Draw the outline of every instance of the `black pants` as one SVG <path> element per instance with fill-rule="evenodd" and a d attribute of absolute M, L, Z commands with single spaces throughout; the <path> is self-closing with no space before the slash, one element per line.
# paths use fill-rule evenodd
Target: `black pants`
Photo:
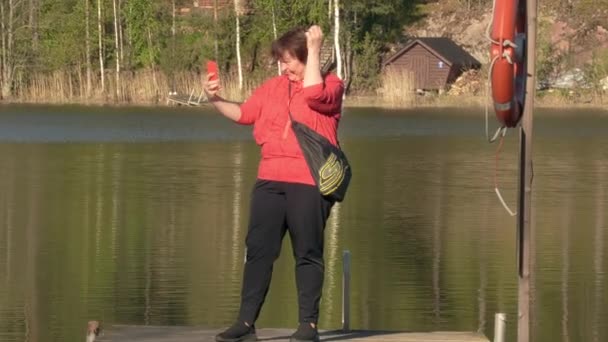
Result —
<path fill-rule="evenodd" d="M 319 305 L 322 289 L 324 273 L 323 247 L 324 243 L 324 228 L 333 203 L 321 196 L 317 188 L 309 185 L 261 180 L 257 180 L 252 194 L 250 220 L 246 241 L 247 253 L 241 297 L 239 320 L 254 323 L 258 317 L 270 285 L 274 261 L 278 258 L 285 232 L 289 230 L 295 262 L 295 270 L 299 309 L 299 322 L 308 322 L 317 323 L 319 314 Z"/>

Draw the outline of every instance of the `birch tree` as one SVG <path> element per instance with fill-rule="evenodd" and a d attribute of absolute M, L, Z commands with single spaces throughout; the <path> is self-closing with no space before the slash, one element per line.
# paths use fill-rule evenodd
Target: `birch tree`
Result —
<path fill-rule="evenodd" d="M 164 43 L 168 43 L 167 41 L 161 42 L 161 38 L 170 39 L 171 35 L 163 37 L 161 33 L 165 30 L 167 32 L 171 30 L 171 22 L 166 22 L 167 26 L 162 26 L 163 22 L 157 18 L 162 15 L 163 10 L 167 10 L 148 0 L 131 0 L 126 3 L 127 8 L 125 12 L 126 25 L 129 33 L 130 50 L 130 57 L 135 68 L 153 68 L 157 63 L 160 45 Z M 169 50 L 173 49 L 171 44 L 166 44 Z M 177 22 L 176 24 L 176 35 L 177 33 Z M 169 16 L 166 20 L 171 20 Z"/>
<path fill-rule="evenodd" d="M 28 25 L 31 31 L 32 43 L 32 50 L 37 53 L 39 40 L 38 23 L 38 0 L 29 0 L 29 10 Z"/>
<path fill-rule="evenodd" d="M 27 5 L 35 6 L 35 3 L 22 0 L 2 0 L 0 3 L 0 66 L 0 98 L 7 98 L 13 96 L 15 91 L 15 81 L 17 78 L 17 74 L 23 75 L 25 69 L 24 66 L 28 59 L 28 54 L 31 55 L 32 47 L 31 35 L 28 30 L 29 26 L 36 19 L 29 19 L 32 12 L 28 10 Z"/>
<path fill-rule="evenodd" d="M 172 45 L 171 54 L 171 59 L 173 60 L 175 59 L 176 41 L 176 5 L 175 0 L 172 0 L 172 14 L 171 37 L 171 47 Z M 176 88 L 175 81 L 175 70 L 171 68 L 170 74 L 171 82 L 171 86 L 169 94 L 172 96 L 173 92 L 177 93 L 175 89 Z"/>
<path fill-rule="evenodd" d="M 239 90 L 243 90 L 243 81 L 242 66 L 240 46 L 240 16 L 242 13 L 243 9 L 242 5 L 241 0 L 234 0 L 235 9 L 236 27 L 236 50 L 237 62 L 239 86 Z"/>
<path fill-rule="evenodd" d="M 172 15 L 171 36 L 174 45 L 176 33 L 176 5 L 175 0 L 172 0 Z M 172 47 L 175 48 L 175 46 Z"/>
<path fill-rule="evenodd" d="M 122 14 L 122 0 L 118 0 L 118 30 L 119 38 L 120 54 L 120 58 L 121 68 L 125 68 L 124 59 L 124 52 L 123 33 L 124 29 L 122 24 L 123 22 L 121 12 Z"/>
<path fill-rule="evenodd" d="M 1 64 L 1 74 L 0 79 L 2 84 L 0 92 L 1 98 L 11 97 L 15 73 L 18 63 L 15 40 L 15 32 L 14 25 L 17 20 L 17 14 L 21 8 L 17 8 L 20 2 L 13 0 L 5 0 L 0 3 L 0 21 L 2 41 Z"/>
<path fill-rule="evenodd" d="M 150 67 L 152 71 L 153 80 L 155 88 L 156 89 L 158 89 L 158 83 L 156 73 L 154 50 L 154 46 L 152 42 L 152 33 L 149 27 L 147 29 L 148 46 L 148 50 L 150 63 Z"/>
<path fill-rule="evenodd" d="M 388 44 L 392 44 L 399 41 L 403 35 L 402 31 L 404 26 L 410 24 L 417 19 L 417 1 L 387 0 L 371 3 L 367 0 L 350 0 L 342 3 L 340 17 L 340 26 L 341 36 L 345 44 L 341 44 L 342 49 L 346 47 L 346 51 L 341 51 L 343 56 L 337 60 L 343 62 L 342 72 L 347 92 L 351 84 L 359 90 L 370 90 L 376 88 L 378 84 L 378 75 L 380 75 L 382 48 Z"/>
<path fill-rule="evenodd" d="M 115 37 L 115 58 L 116 68 L 115 72 L 116 78 L 116 96 L 119 100 L 121 96 L 121 92 L 120 90 L 121 86 L 120 77 L 120 60 L 119 31 L 118 15 L 117 6 L 117 0 L 113 0 L 114 25 Z"/>
<path fill-rule="evenodd" d="M 103 32 L 102 9 L 102 0 L 97 0 L 97 7 L 98 17 L 97 15 L 98 23 L 98 39 L 99 57 L 100 71 L 101 79 L 102 93 L 105 93 L 105 69 L 104 65 L 103 46 Z"/>
<path fill-rule="evenodd" d="M 219 53 L 218 32 L 218 1 L 214 0 L 213 4 L 214 16 L 214 25 L 213 29 L 214 41 L 214 58 L 217 63 L 219 60 Z"/>
<path fill-rule="evenodd" d="M 337 76 L 341 79 L 343 79 L 342 68 L 342 56 L 340 46 L 340 17 L 339 4 L 339 0 L 334 0 L 334 43 L 336 55 L 337 71 Z"/>
<path fill-rule="evenodd" d="M 91 57 L 90 34 L 90 0 L 84 0 L 85 4 L 85 54 L 86 62 L 85 60 L 86 72 L 86 95 L 87 99 L 90 96 L 92 87 L 92 70 Z"/>
<path fill-rule="evenodd" d="M 0 99 L 4 98 L 5 79 L 6 61 L 6 53 L 7 49 L 6 42 L 6 31 L 5 8 L 4 1 L 0 1 Z"/>
<path fill-rule="evenodd" d="M 272 23 L 273 29 L 273 35 L 275 41 L 278 37 L 277 32 L 276 18 L 275 9 L 275 4 L 274 0 L 273 0 L 271 6 Z M 281 67 L 280 65 L 280 61 L 277 61 L 277 65 L 278 73 L 279 77 L 282 73 Z"/>

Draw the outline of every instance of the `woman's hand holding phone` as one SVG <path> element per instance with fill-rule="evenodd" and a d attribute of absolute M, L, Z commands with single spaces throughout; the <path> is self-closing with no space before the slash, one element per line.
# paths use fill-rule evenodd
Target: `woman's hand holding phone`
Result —
<path fill-rule="evenodd" d="M 217 94 L 221 88 L 219 79 L 219 75 L 217 63 L 211 60 L 207 62 L 207 71 L 206 82 L 204 85 L 204 89 L 208 99 L 211 100 L 217 96 Z"/>

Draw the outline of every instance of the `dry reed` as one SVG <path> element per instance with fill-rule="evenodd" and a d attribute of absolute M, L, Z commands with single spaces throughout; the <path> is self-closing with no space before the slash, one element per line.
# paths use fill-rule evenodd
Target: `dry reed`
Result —
<path fill-rule="evenodd" d="M 106 73 L 105 91 L 102 91 L 100 75 L 94 74 L 91 81 L 91 91 L 87 91 L 85 72 L 56 71 L 47 73 L 37 73 L 27 79 L 20 78 L 15 86 L 14 97 L 8 100 L 16 102 L 63 104 L 124 104 L 151 105 L 166 104 L 170 91 L 183 96 L 191 96 L 196 100 L 205 98 L 202 88 L 204 75 L 193 72 L 181 72 L 169 77 L 159 70 L 148 69 L 136 72 L 125 71 L 120 74 L 121 87 L 119 92 L 116 91 L 116 81 L 115 74 L 110 72 Z M 372 106 L 394 108 L 407 108 L 417 106 L 448 106 L 473 107 L 482 106 L 490 99 L 481 94 L 477 95 L 466 93 L 455 96 L 444 94 L 432 96 L 420 96 L 416 94 L 414 75 L 410 72 L 403 71 L 399 72 L 385 72 L 382 76 L 382 87 L 377 90 L 377 96 L 346 96 L 346 106 Z M 572 95 L 568 92 L 558 91 L 552 92 L 544 91 L 537 94 L 536 107 L 605 107 L 608 96 L 587 91 L 579 91 Z M 237 76 L 229 74 L 221 75 L 223 88 L 219 94 L 224 98 L 239 102 L 245 100 L 261 82 L 252 76 L 246 76 L 243 89 L 239 89 Z"/>
<path fill-rule="evenodd" d="M 105 89 L 102 89 L 100 75 L 93 75 L 91 82 L 91 90 L 87 93 L 86 76 L 80 72 L 58 71 L 34 74 L 28 81 L 19 83 L 15 92 L 16 94 L 11 100 L 15 102 L 63 104 L 73 103 L 86 104 L 138 104 L 145 105 L 164 104 L 171 92 L 186 96 L 192 95 L 194 99 L 206 100 L 203 91 L 203 76 L 194 72 L 180 72 L 169 77 L 162 72 L 157 70 L 148 69 L 136 72 L 124 71 L 120 73 L 120 87 L 117 92 L 117 85 L 115 73 L 107 72 L 105 79 Z M 225 98 L 237 101 L 243 101 L 258 84 L 255 80 L 246 80 L 241 91 L 238 86 L 238 80 L 229 74 L 222 78 L 223 89 L 220 94 Z"/>
<path fill-rule="evenodd" d="M 382 87 L 377 90 L 386 106 L 393 107 L 411 107 L 416 105 L 416 97 L 415 78 L 412 72 L 405 70 L 398 70 L 389 68 L 381 76 Z"/>

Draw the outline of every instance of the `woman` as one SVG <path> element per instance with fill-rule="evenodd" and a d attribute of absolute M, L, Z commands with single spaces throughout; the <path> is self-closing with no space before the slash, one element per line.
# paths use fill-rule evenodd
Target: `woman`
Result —
<path fill-rule="evenodd" d="M 215 337 L 217 342 L 253 341 L 257 340 L 254 324 L 258 317 L 270 284 L 274 260 L 278 258 L 284 233 L 289 231 L 294 257 L 299 310 L 299 327 L 291 337 L 291 341 L 318 341 L 317 325 L 324 272 L 323 247 L 323 233 L 333 202 L 320 195 L 290 125 L 289 111 L 295 120 L 305 124 L 327 138 L 332 144 L 337 145 L 337 131 L 343 95 L 343 82 L 333 74 L 323 76 L 320 71 L 320 53 L 323 36 L 320 27 L 315 25 L 307 29 L 293 29 L 272 43 L 272 56 L 280 62 L 282 75 L 266 81 L 242 104 L 227 101 L 217 95 L 221 85 L 219 80 L 212 80 L 214 73 L 208 74 L 205 90 L 209 100 L 220 113 L 239 124 L 254 125 L 253 134 L 257 144 L 261 146 L 261 157 L 257 179 L 252 193 L 250 219 L 246 241 L 247 253 L 244 271 L 240 311 L 237 321 L 229 328 Z"/>

